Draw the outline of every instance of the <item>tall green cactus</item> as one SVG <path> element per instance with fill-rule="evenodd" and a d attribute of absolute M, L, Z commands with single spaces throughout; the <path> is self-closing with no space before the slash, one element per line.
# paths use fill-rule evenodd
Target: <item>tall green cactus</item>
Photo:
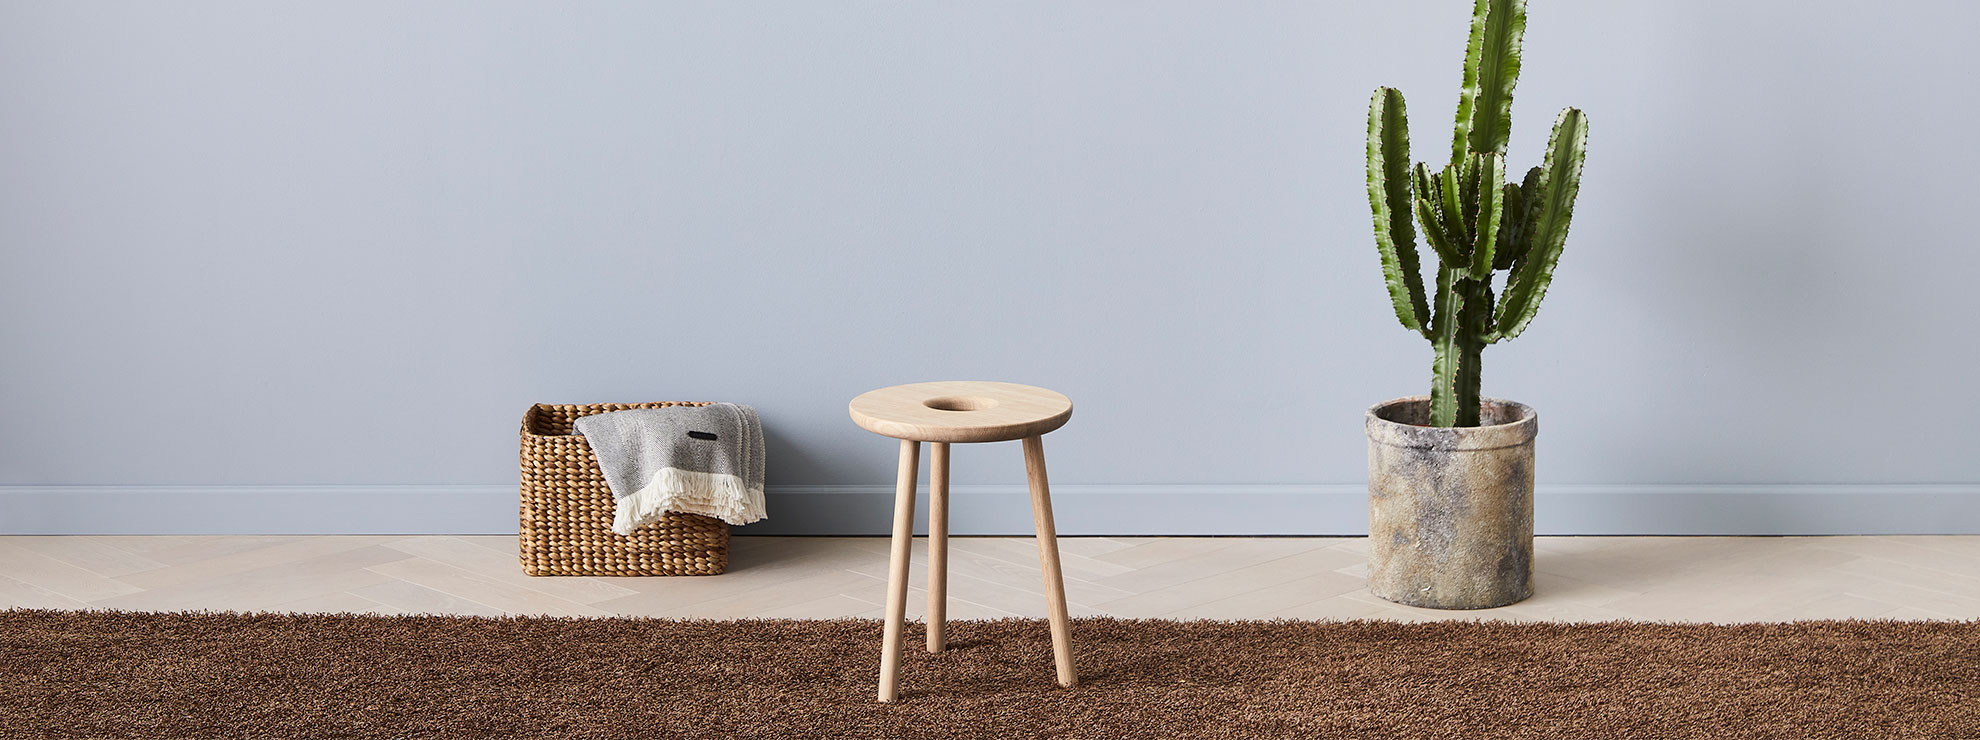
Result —
<path fill-rule="evenodd" d="M 1436 426 L 1478 426 L 1480 414 L 1480 360 L 1484 346 L 1520 335 L 1538 311 L 1564 246 L 1584 160 L 1588 121 L 1579 109 L 1565 108 L 1556 120 L 1542 166 L 1529 170 L 1521 181 L 1509 180 L 1504 151 L 1508 140 L 1512 94 L 1520 71 L 1522 39 L 1526 24 L 1526 0 L 1475 0 L 1450 162 L 1439 171 L 1411 161 L 1405 106 L 1401 91 L 1386 87 L 1376 89 L 1369 110 L 1367 182 L 1377 244 L 1394 311 L 1403 326 L 1424 336 L 1434 347 L 1431 423 Z M 1417 225 L 1438 259 L 1434 297 L 1427 298 L 1416 246 Z M 1507 272 L 1495 302 L 1494 272 Z"/>

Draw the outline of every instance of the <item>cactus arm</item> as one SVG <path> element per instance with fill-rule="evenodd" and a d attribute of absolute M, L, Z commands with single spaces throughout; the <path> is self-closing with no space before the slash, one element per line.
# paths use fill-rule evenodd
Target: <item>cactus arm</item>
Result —
<path fill-rule="evenodd" d="M 1461 168 L 1462 176 L 1461 204 L 1463 216 L 1464 249 L 1468 253 L 1476 234 L 1482 172 L 1478 168 L 1477 157 L 1468 157 Z"/>
<path fill-rule="evenodd" d="M 1507 270 L 1517 265 L 1524 256 L 1530 242 L 1531 225 L 1537 218 L 1537 206 L 1542 202 L 1538 195 L 1542 188 L 1543 168 L 1535 167 L 1528 171 L 1522 183 L 1508 185 L 1508 199 L 1502 223 L 1502 232 L 1494 262 L 1494 270 Z"/>
<path fill-rule="evenodd" d="M 1507 182 L 1503 188 L 1503 197 L 1502 213 L 1496 238 L 1492 269 L 1496 271 L 1508 269 L 1513 262 L 1512 253 L 1516 251 L 1515 241 L 1518 237 L 1518 227 L 1523 209 L 1523 196 L 1521 183 Z"/>
<path fill-rule="evenodd" d="M 1367 184 L 1374 222 L 1374 231 L 1386 284 L 1399 322 L 1406 328 L 1428 336 L 1425 319 L 1429 314 L 1411 216 L 1412 195 L 1407 116 L 1403 97 L 1399 90 L 1384 87 L 1377 90 L 1371 101 L 1369 121 Z"/>
<path fill-rule="evenodd" d="M 1540 166 L 1536 166 L 1529 169 L 1523 180 L 1522 187 L 1524 197 L 1522 210 L 1518 215 L 1518 226 L 1522 242 L 1530 242 L 1525 238 L 1530 236 L 1538 220 L 1545 203 L 1543 195 L 1547 182 L 1546 169 Z"/>
<path fill-rule="evenodd" d="M 1495 340 L 1515 338 L 1530 324 L 1549 286 L 1568 232 L 1585 154 L 1587 123 L 1585 115 L 1577 109 L 1567 108 L 1558 117 L 1549 143 L 1538 191 L 1528 196 L 1539 200 L 1539 212 L 1526 239 L 1528 251 L 1513 269 L 1497 314 Z"/>
<path fill-rule="evenodd" d="M 1428 205 L 1427 214 L 1432 218 L 1425 220 L 1425 210 L 1418 208 L 1419 224 L 1423 225 L 1427 237 L 1433 221 L 1438 234 L 1445 234 L 1445 217 L 1443 208 L 1442 189 L 1442 173 L 1430 171 L 1424 163 L 1418 162 L 1415 166 L 1416 195 L 1419 201 L 1427 200 Z M 1444 252 L 1440 251 L 1438 255 L 1443 256 Z"/>
<path fill-rule="evenodd" d="M 1490 280 L 1493 269 L 1496 244 L 1505 207 L 1506 191 L 1504 157 L 1498 154 L 1474 154 L 1474 167 L 1478 172 L 1478 201 L 1474 217 L 1474 241 L 1471 248 L 1470 277 L 1475 280 Z"/>
<path fill-rule="evenodd" d="M 1509 134 L 1511 102 L 1521 67 L 1522 42 L 1526 23 L 1526 0 L 1476 0 L 1466 59 L 1453 148 L 1453 161 L 1460 159 L 1468 149 L 1472 153 L 1504 152 Z"/>
<path fill-rule="evenodd" d="M 1451 236 L 1446 231 L 1446 223 L 1431 200 L 1419 197 L 1415 202 L 1415 209 L 1418 220 L 1422 225 L 1425 241 L 1429 243 L 1443 265 L 1463 264 L 1464 260 Z"/>
<path fill-rule="evenodd" d="M 1455 163 L 1462 160 L 1468 151 L 1474 114 L 1477 105 L 1479 68 L 1482 57 L 1488 17 L 1492 0 L 1474 0 L 1474 11 L 1470 25 L 1459 100 L 1456 111 L 1451 161 Z"/>
<path fill-rule="evenodd" d="M 1465 297 L 1459 280 L 1464 271 L 1458 262 L 1439 267 L 1431 338 L 1434 354 L 1432 391 L 1430 395 L 1430 425 L 1442 427 L 1455 426 L 1459 415 L 1458 380 L 1461 358 L 1459 336 L 1464 324 L 1463 310 Z"/>
<path fill-rule="evenodd" d="M 1468 232 L 1464 225 L 1463 173 L 1462 168 L 1456 164 L 1446 167 L 1437 180 L 1440 186 L 1441 205 L 1438 211 L 1444 219 L 1443 227 L 1445 235 L 1450 239 L 1453 247 L 1453 254 L 1462 255 L 1468 245 Z"/>
<path fill-rule="evenodd" d="M 1437 184 L 1430 177 L 1430 168 L 1424 166 L 1424 162 L 1416 162 L 1416 168 L 1410 171 L 1410 182 L 1416 185 L 1416 197 L 1421 198 L 1430 198 L 1430 194 L 1437 191 Z"/>
<path fill-rule="evenodd" d="M 1420 198 L 1435 198 L 1434 194 L 1440 192 L 1440 185 L 1436 181 L 1435 176 L 1431 174 L 1424 163 L 1419 162 L 1414 166 L 1412 181 L 1414 185 L 1416 194 Z"/>

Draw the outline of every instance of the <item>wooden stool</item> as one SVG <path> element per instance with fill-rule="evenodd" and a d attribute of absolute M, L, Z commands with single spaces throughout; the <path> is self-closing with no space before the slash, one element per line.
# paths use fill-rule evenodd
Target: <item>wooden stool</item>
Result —
<path fill-rule="evenodd" d="M 929 600 L 926 620 L 928 651 L 938 653 L 945 649 L 946 566 L 949 444 L 1022 440 L 1049 616 L 1058 683 L 1069 688 L 1076 680 L 1071 657 L 1069 625 L 1041 436 L 1065 425 L 1073 408 L 1067 396 L 1042 388 L 1002 382 L 953 381 L 909 384 L 870 391 L 855 398 L 849 408 L 852 419 L 866 430 L 902 440 L 891 546 L 888 597 L 877 699 L 891 703 L 897 697 L 920 443 L 930 442 Z"/>

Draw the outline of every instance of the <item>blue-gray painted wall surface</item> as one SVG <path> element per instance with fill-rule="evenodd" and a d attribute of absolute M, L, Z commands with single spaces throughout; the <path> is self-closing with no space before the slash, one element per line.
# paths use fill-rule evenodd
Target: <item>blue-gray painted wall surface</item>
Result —
<path fill-rule="evenodd" d="M 843 404 L 864 389 L 924 379 L 995 378 L 1053 387 L 1076 400 L 1073 422 L 1047 441 L 1053 479 L 1067 485 L 1341 485 L 1364 479 L 1363 408 L 1427 387 L 1429 347 L 1394 323 L 1381 285 L 1361 176 L 1368 92 L 1392 84 L 1408 95 L 1419 159 L 1443 157 L 1470 2 L 530 3 L 52 2 L 0 1 L 0 482 L 4 486 L 500 485 L 514 481 L 516 422 L 531 401 L 718 399 L 754 404 L 764 414 L 776 486 L 884 486 L 896 447 L 851 425 Z M 1538 162 L 1548 123 L 1567 104 L 1590 113 L 1591 148 L 1574 229 L 1554 287 L 1530 332 L 1486 353 L 1485 390 L 1539 409 L 1541 485 L 1972 484 L 1980 481 L 1980 395 L 1972 393 L 1980 258 L 1971 227 L 1980 112 L 1979 4 L 1959 0 L 1535 2 L 1510 149 L 1519 168 Z M 957 450 L 958 485 L 1022 482 L 1015 449 Z"/>

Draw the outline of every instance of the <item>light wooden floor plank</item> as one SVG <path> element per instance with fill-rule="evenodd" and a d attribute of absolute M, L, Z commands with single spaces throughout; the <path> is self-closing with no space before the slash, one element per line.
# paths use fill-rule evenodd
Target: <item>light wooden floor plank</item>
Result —
<path fill-rule="evenodd" d="M 1255 538 L 1249 539 L 1229 538 L 1219 547 L 1197 555 L 1175 558 L 1140 567 L 1131 572 L 1097 579 L 1096 583 L 1132 592 L 1144 592 L 1194 580 L 1227 574 L 1254 565 L 1325 547 L 1324 541 L 1308 538 Z"/>
<path fill-rule="evenodd" d="M 984 538 L 973 538 L 970 543 L 952 547 L 949 559 L 950 595 L 976 599 L 980 602 L 1001 603 L 1028 600 L 1041 606 L 1045 603 L 1043 580 L 1039 569 L 1035 539 L 1014 540 L 1029 549 L 1030 561 L 1013 562 L 1007 559 L 980 554 Z M 1134 593 L 1069 575 L 1063 580 L 1069 605 L 1089 607 L 1103 601 L 1130 596 Z M 876 556 L 848 569 L 885 581 L 888 567 L 885 540 L 876 539 L 860 546 Z M 925 543 L 919 541 L 911 553 L 910 580 L 915 583 L 926 583 L 927 553 Z M 988 593 L 970 594 L 958 589 L 974 589 Z M 966 584 L 957 579 L 969 579 Z"/>
<path fill-rule="evenodd" d="M 772 589 L 754 589 L 719 598 L 703 601 L 664 613 L 650 613 L 645 616 L 675 616 L 695 618 L 738 618 L 744 615 L 753 616 L 764 612 L 791 607 L 840 595 L 871 605 L 878 605 L 869 597 L 884 590 L 885 582 L 845 570 L 814 572 L 805 578 L 788 582 Z"/>
<path fill-rule="evenodd" d="M 365 608 L 351 610 L 377 613 L 408 614 L 439 614 L 481 616 L 501 616 L 507 614 L 505 610 L 422 586 L 415 583 L 394 578 L 389 578 L 381 582 L 353 589 L 348 593 L 370 603 Z"/>
<path fill-rule="evenodd" d="M 1285 586 L 1285 590 L 1302 591 L 1319 586 L 1319 582 L 1307 579 L 1317 573 L 1327 573 L 1337 583 L 1359 583 L 1359 579 L 1332 572 L 1358 556 L 1321 548 L 1312 548 L 1285 556 L 1250 565 L 1209 573 L 1202 577 L 1147 589 L 1123 598 L 1100 602 L 1096 606 L 1115 613 L 1169 615 L 1256 591 Z M 1222 612 L 1197 612 L 1202 617 L 1229 618 Z M 1344 588 L 1324 596 L 1330 596 L 1349 590 Z M 1302 581 L 1298 585 L 1284 586 L 1292 581 Z"/>
<path fill-rule="evenodd" d="M 1096 559 L 1134 569 L 1147 568 L 1180 559 L 1201 557 L 1236 544 L 1238 538 L 1130 538 L 1123 540 L 1131 546 L 1094 556 Z"/>
<path fill-rule="evenodd" d="M 0 545 L 34 552 L 106 577 L 114 578 L 154 569 L 166 567 L 165 563 L 114 545 L 105 538 L 62 536 L 24 536 L 4 538 L 9 541 Z"/>
<path fill-rule="evenodd" d="M 590 604 L 631 595 L 639 592 L 612 583 L 610 579 L 586 577 L 551 578 L 530 576 L 522 572 L 514 553 L 504 554 L 455 537 L 439 536 L 418 536 L 395 539 L 385 546 L 412 556 L 442 563 L 511 585 L 582 604 Z"/>
<path fill-rule="evenodd" d="M 268 607 L 268 611 L 299 613 L 371 613 L 375 614 L 396 613 L 390 608 L 378 602 L 359 595 L 358 592 L 367 586 L 359 589 L 316 595 L 274 604 Z"/>
<path fill-rule="evenodd" d="M 415 557 L 370 566 L 367 571 L 414 584 L 451 596 L 511 613 L 553 616 L 602 616 L 610 613 L 584 604 L 513 584 L 507 574 L 473 572 L 437 561 Z"/>
<path fill-rule="evenodd" d="M 169 587 L 153 588 L 116 597 L 91 601 L 95 607 L 134 610 L 211 610 L 250 611 L 267 610 L 276 604 L 348 591 L 385 580 L 384 576 L 366 570 L 369 566 L 404 558 L 403 553 L 367 544 L 352 548 L 332 551 L 316 557 L 296 559 L 286 558 L 263 567 L 238 570 L 231 567 L 218 574 L 202 572 L 195 577 L 175 582 Z"/>
<path fill-rule="evenodd" d="M 1535 597 L 1506 608 L 1461 612 L 1416 609 L 1375 598 L 1365 587 L 1367 543 L 1364 538 L 1064 538 L 1060 544 L 1072 614 L 1199 619 L 1293 618 L 1326 619 L 1584 621 L 1633 620 L 1744 622 L 1844 618 L 1980 620 L 1980 537 L 1547 537 L 1536 540 Z M 0 537 L 0 608 L 280 611 L 484 615 L 532 614 L 728 618 L 878 618 L 885 590 L 889 546 L 885 538 L 735 537 L 728 572 L 720 576 L 665 578 L 532 578 L 521 573 L 512 536 L 225 537 L 225 536 Z M 1033 538 L 952 538 L 949 615 L 955 620 L 1043 616 L 1045 607 Z M 912 551 L 908 616 L 919 619 L 925 609 L 926 543 L 920 538 Z"/>
<path fill-rule="evenodd" d="M 37 552 L 32 547 L 32 543 L 0 543 L 0 573 L 14 580 L 73 600 L 89 602 L 104 598 L 143 592 L 144 587 L 109 577 Z"/>
<path fill-rule="evenodd" d="M 1233 619 L 1254 618 L 1295 609 L 1318 602 L 1334 602 L 1336 596 L 1364 587 L 1364 580 L 1332 571 L 1318 571 L 1296 576 L 1267 586 L 1204 601 L 1187 600 L 1188 606 L 1157 614 L 1164 618 L 1187 619 Z M 1125 604 L 1108 604 L 1107 608 L 1133 613 Z"/>
<path fill-rule="evenodd" d="M 0 575 L 0 604 L 8 608 L 49 609 L 85 609 L 91 606 L 86 602 L 72 598 L 29 584 Z"/>
<path fill-rule="evenodd" d="M 194 544 L 193 552 L 214 554 L 190 560 L 188 552 L 171 552 L 174 567 L 143 571 L 120 578 L 124 583 L 147 590 L 169 589 L 194 582 L 217 579 L 286 562 L 306 560 L 383 544 L 396 538 L 368 536 L 300 536 L 284 538 L 250 537 L 253 546 L 237 550 L 227 547 L 227 538 L 218 538 Z"/>

